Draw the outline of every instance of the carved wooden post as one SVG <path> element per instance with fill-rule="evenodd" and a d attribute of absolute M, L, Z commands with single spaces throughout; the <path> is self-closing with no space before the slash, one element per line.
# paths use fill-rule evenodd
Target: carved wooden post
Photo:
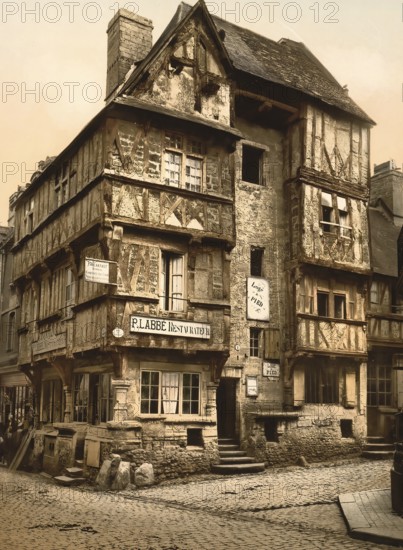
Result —
<path fill-rule="evenodd" d="M 72 421 L 73 420 L 72 399 L 72 391 L 71 386 L 64 385 L 63 387 L 65 399 L 64 421 L 64 423 L 68 423 Z"/>

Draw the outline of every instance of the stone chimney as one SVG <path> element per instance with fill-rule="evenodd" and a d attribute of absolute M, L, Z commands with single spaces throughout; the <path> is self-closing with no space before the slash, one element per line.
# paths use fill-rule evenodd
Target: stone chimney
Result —
<path fill-rule="evenodd" d="M 120 9 L 115 15 L 110 22 L 107 29 L 108 39 L 107 66 L 106 100 L 108 100 L 124 79 L 131 66 L 143 60 L 152 48 L 152 34 L 153 26 L 152 21 L 125 9 Z"/>

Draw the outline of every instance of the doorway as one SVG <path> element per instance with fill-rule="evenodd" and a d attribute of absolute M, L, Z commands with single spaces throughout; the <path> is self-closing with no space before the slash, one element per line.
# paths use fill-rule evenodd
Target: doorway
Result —
<path fill-rule="evenodd" d="M 236 397 L 237 379 L 227 378 L 222 378 L 217 389 L 217 422 L 218 436 L 221 438 L 235 438 L 236 434 Z"/>

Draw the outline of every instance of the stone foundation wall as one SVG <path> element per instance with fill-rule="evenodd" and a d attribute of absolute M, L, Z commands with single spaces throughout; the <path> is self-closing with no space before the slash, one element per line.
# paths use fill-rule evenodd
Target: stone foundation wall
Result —
<path fill-rule="evenodd" d="M 282 466 L 295 464 L 301 455 L 310 463 L 356 456 L 360 454 L 364 443 L 360 428 L 361 419 L 353 419 L 353 437 L 342 437 L 339 418 L 321 420 L 306 418 L 301 418 L 286 422 L 284 431 L 279 430 L 278 441 L 268 441 L 265 435 L 264 422 L 256 422 L 248 437 L 242 444 L 242 448 L 259 461 L 265 462 L 270 466 Z"/>

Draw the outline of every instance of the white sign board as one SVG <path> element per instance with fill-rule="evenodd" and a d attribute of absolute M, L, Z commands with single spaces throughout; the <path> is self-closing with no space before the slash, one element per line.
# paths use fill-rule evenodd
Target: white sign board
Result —
<path fill-rule="evenodd" d="M 246 395 L 250 397 L 254 397 L 258 395 L 257 377 L 253 376 L 247 376 L 246 379 Z"/>
<path fill-rule="evenodd" d="M 270 380 L 274 381 L 278 381 L 280 377 L 280 365 L 277 363 L 263 362 L 263 376 L 266 377 Z"/>
<path fill-rule="evenodd" d="M 85 281 L 105 284 L 109 284 L 110 281 L 109 274 L 110 261 L 87 258 L 85 260 Z"/>
<path fill-rule="evenodd" d="M 247 282 L 247 318 L 250 320 L 265 321 L 269 321 L 269 283 L 267 279 L 256 277 L 248 277 Z"/>
<path fill-rule="evenodd" d="M 211 333 L 211 329 L 210 325 L 202 323 L 188 322 L 171 319 L 162 318 L 146 317 L 132 315 L 130 319 L 130 332 L 141 333 L 158 334 L 168 336 L 173 336 L 193 338 L 210 339 Z"/>

